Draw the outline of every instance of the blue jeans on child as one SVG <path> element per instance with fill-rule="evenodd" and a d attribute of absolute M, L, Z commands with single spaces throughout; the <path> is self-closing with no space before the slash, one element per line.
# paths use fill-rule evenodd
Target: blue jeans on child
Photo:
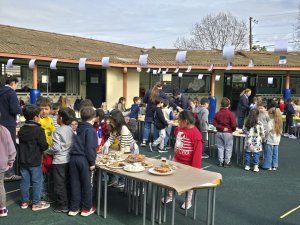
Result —
<path fill-rule="evenodd" d="M 278 167 L 278 145 L 275 145 L 265 144 L 264 155 L 264 159 L 263 168 L 268 169 L 274 167 Z"/>
<path fill-rule="evenodd" d="M 167 127 L 166 129 L 165 127 L 166 135 L 166 136 L 164 140 L 164 145 L 167 146 L 169 141 L 170 141 L 170 137 L 172 129 L 172 127 Z"/>
<path fill-rule="evenodd" d="M 253 161 L 254 166 L 255 165 L 259 165 L 260 152 L 252 152 L 246 151 L 245 154 L 245 164 L 246 166 L 250 166 L 251 162 L 251 154 L 253 157 L 252 156 Z"/>
<path fill-rule="evenodd" d="M 33 167 L 23 167 L 21 166 L 20 170 L 22 178 L 21 181 L 20 185 L 21 195 L 21 201 L 24 202 L 28 202 L 30 196 L 29 191 L 30 185 L 32 182 L 32 202 L 33 204 L 37 204 L 40 202 L 43 180 L 42 170 L 41 166 Z"/>

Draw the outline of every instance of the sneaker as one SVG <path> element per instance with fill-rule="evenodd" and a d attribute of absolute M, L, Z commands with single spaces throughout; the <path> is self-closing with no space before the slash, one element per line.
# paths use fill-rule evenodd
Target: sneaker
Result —
<path fill-rule="evenodd" d="M 205 159 L 209 158 L 209 155 L 205 153 L 202 153 L 202 158 L 206 158 Z"/>
<path fill-rule="evenodd" d="M 32 204 L 32 209 L 33 211 L 37 211 L 49 208 L 50 206 L 51 205 L 45 202 L 41 201 L 37 204 Z"/>
<path fill-rule="evenodd" d="M 289 137 L 289 134 L 288 133 L 284 133 L 283 137 L 284 136 L 285 137 Z"/>
<path fill-rule="evenodd" d="M 277 171 L 277 167 L 273 167 L 272 169 L 273 171 Z M 270 169 L 271 171 L 271 168 Z"/>
<path fill-rule="evenodd" d="M 249 171 L 250 170 L 250 166 L 248 165 L 246 165 L 245 168 L 246 171 Z"/>
<path fill-rule="evenodd" d="M 97 210 L 95 209 L 97 208 L 93 207 L 89 210 L 82 210 L 81 212 L 81 216 L 88 216 L 92 214 Z"/>
<path fill-rule="evenodd" d="M 224 167 L 226 168 L 231 167 L 231 162 L 227 162 L 229 163 L 224 163 Z"/>
<path fill-rule="evenodd" d="M 66 208 L 56 208 L 52 210 L 54 211 L 52 212 L 59 213 L 67 213 L 70 211 Z"/>
<path fill-rule="evenodd" d="M 259 170 L 258 165 L 254 165 L 253 170 L 255 172 L 259 172 Z"/>
<path fill-rule="evenodd" d="M 161 201 L 164 205 L 165 202 L 166 204 L 170 202 L 172 202 L 172 197 L 167 195 L 166 198 L 166 202 L 164 198 L 161 199 Z"/>
<path fill-rule="evenodd" d="M 291 139 L 296 139 L 298 138 L 294 135 L 289 135 L 288 137 Z"/>
<path fill-rule="evenodd" d="M 191 202 L 189 201 L 188 201 L 186 206 L 186 202 L 183 203 L 180 208 L 185 210 L 186 209 L 190 209 L 192 206 Z"/>
<path fill-rule="evenodd" d="M 41 201 L 45 202 L 49 204 L 51 204 L 55 202 L 55 200 L 51 199 L 48 195 L 44 195 L 46 196 L 41 197 Z"/>
<path fill-rule="evenodd" d="M 0 211 L 0 217 L 4 217 L 8 216 L 8 209 L 4 208 L 1 208 Z"/>
<path fill-rule="evenodd" d="M 224 162 L 223 164 L 223 162 L 220 162 L 216 165 L 219 167 L 223 167 Z"/>
<path fill-rule="evenodd" d="M 114 186 L 118 184 L 118 182 L 114 180 L 110 181 L 107 185 L 109 187 Z"/>
<path fill-rule="evenodd" d="M 146 147 L 146 141 L 144 141 L 139 145 L 142 147 Z"/>
<path fill-rule="evenodd" d="M 20 205 L 21 208 L 23 209 L 27 209 L 28 207 L 31 203 L 31 201 L 27 201 L 29 202 L 22 202 Z"/>
<path fill-rule="evenodd" d="M 4 177 L 4 182 L 17 181 L 21 180 L 21 176 L 16 175 L 12 175 L 10 176 Z"/>
<path fill-rule="evenodd" d="M 125 187 L 124 183 L 116 183 L 116 184 L 112 186 L 115 188 L 124 188 Z"/>
<path fill-rule="evenodd" d="M 166 150 L 170 150 L 172 148 L 168 146 L 165 146 L 164 149 Z"/>
<path fill-rule="evenodd" d="M 69 211 L 68 214 L 70 216 L 75 216 L 81 211 L 77 210 L 75 211 Z"/>
<path fill-rule="evenodd" d="M 269 168 L 266 170 L 271 171 L 272 171 L 272 168 Z"/>
<path fill-rule="evenodd" d="M 161 153 L 167 153 L 169 151 L 164 148 L 163 149 L 158 148 L 158 152 Z"/>

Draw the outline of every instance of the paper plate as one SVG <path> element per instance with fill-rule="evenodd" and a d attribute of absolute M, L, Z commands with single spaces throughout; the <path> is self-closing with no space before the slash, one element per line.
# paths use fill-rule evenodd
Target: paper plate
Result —
<path fill-rule="evenodd" d="M 153 168 L 150 168 L 148 171 L 152 174 L 162 176 L 170 175 L 174 173 L 174 170 L 168 171 L 170 172 L 162 173 L 157 171 Z"/>

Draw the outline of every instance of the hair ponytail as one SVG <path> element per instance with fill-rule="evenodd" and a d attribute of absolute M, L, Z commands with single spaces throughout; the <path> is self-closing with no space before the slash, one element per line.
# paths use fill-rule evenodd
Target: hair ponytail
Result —
<path fill-rule="evenodd" d="M 159 95 L 159 93 L 160 89 L 158 89 L 163 87 L 163 83 L 159 81 L 160 82 L 157 82 L 154 86 L 151 91 L 150 98 L 151 101 L 154 102 L 155 102 L 155 100 Z"/>

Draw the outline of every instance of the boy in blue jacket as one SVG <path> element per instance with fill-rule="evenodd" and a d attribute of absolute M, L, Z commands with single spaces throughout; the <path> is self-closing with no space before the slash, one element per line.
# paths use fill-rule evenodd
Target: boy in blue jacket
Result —
<path fill-rule="evenodd" d="M 81 216 L 88 216 L 94 213 L 96 209 L 92 204 L 92 187 L 91 185 L 92 171 L 95 170 L 96 149 L 98 142 L 96 130 L 93 126 L 94 121 L 96 114 L 95 110 L 91 107 L 83 107 L 80 112 L 82 122 L 78 126 L 77 130 L 77 134 L 78 135 L 74 136 L 73 146 L 70 153 L 70 160 L 69 167 L 70 173 L 71 195 L 70 207 L 69 216 L 74 216 L 78 214 L 81 208 Z"/>
<path fill-rule="evenodd" d="M 293 104 L 293 100 L 292 98 L 288 98 L 286 102 L 285 108 L 286 120 L 285 131 L 284 135 L 285 137 L 289 137 L 290 139 L 294 139 L 298 138 L 293 134 L 295 133 L 293 123 L 293 117 L 295 113 L 295 112 L 292 102 Z"/>

